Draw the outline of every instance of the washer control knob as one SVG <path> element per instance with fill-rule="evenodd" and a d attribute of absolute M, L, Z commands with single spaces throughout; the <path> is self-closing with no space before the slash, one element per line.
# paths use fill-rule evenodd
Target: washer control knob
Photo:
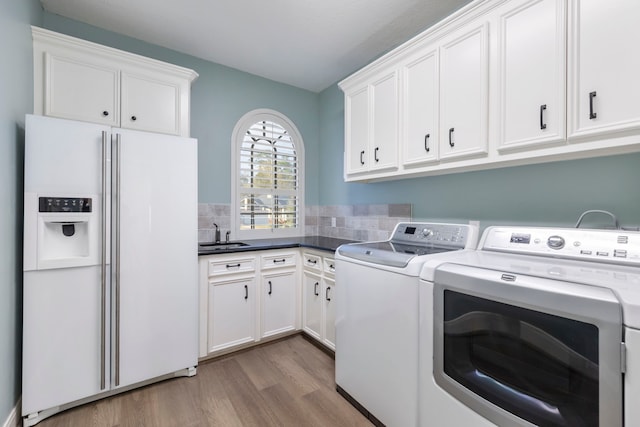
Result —
<path fill-rule="evenodd" d="M 425 229 L 422 229 L 421 233 L 423 237 L 428 237 L 432 235 L 433 235 L 433 230 L 432 230 L 428 228 L 423 228 Z"/>
<path fill-rule="evenodd" d="M 561 236 L 553 235 L 555 236 L 550 236 L 547 241 L 547 244 L 549 248 L 557 250 L 562 249 L 565 245 L 565 240 Z"/>

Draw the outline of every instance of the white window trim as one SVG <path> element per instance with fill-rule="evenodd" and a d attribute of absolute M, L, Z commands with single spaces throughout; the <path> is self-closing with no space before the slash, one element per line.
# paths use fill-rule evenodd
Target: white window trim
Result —
<path fill-rule="evenodd" d="M 234 128 L 232 135 L 231 171 L 232 175 L 231 184 L 231 219 L 232 239 L 237 240 L 305 236 L 305 205 L 304 190 L 305 186 L 304 143 L 301 135 L 297 128 L 289 118 L 277 111 L 269 109 L 257 109 L 247 113 L 239 120 Z M 255 123 L 263 120 L 274 121 L 284 126 L 295 141 L 298 164 L 298 227 L 291 229 L 247 230 L 240 230 L 239 211 L 239 173 L 238 166 L 240 149 L 246 130 Z"/>

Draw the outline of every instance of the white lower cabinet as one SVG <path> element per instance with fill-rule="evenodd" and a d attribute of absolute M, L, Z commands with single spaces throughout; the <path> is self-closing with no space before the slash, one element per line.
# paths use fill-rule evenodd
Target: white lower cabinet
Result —
<path fill-rule="evenodd" d="M 322 280 L 320 276 L 308 271 L 303 271 L 303 330 L 317 340 L 322 340 L 322 301 L 321 292 Z"/>
<path fill-rule="evenodd" d="M 297 277 L 296 270 L 265 274 L 262 276 L 262 322 L 261 337 L 268 337 L 296 329 L 296 299 Z"/>
<path fill-rule="evenodd" d="M 208 344 L 207 353 L 213 353 L 231 347 L 255 341 L 256 337 L 256 323 L 255 318 L 256 306 L 255 277 L 247 277 L 225 280 L 218 282 L 210 282 L 209 289 L 209 301 Z"/>
<path fill-rule="evenodd" d="M 276 338 L 300 329 L 300 300 L 301 296 L 298 262 L 298 249 L 291 250 L 275 250 L 203 256 L 199 259 L 200 305 L 200 358 L 215 356 L 239 349 L 267 339 Z"/>
<path fill-rule="evenodd" d="M 335 304 L 334 300 L 335 292 L 335 280 L 332 278 L 323 278 L 324 296 L 323 306 L 324 318 L 324 329 L 325 333 L 323 339 L 323 343 L 327 346 L 335 350 Z"/>
<path fill-rule="evenodd" d="M 302 253 L 304 266 L 302 294 L 303 302 L 303 330 L 309 335 L 317 340 L 330 349 L 335 350 L 335 305 L 334 301 L 335 281 L 334 277 L 335 265 L 332 253 L 323 253 L 319 251 L 311 252 L 307 250 Z"/>

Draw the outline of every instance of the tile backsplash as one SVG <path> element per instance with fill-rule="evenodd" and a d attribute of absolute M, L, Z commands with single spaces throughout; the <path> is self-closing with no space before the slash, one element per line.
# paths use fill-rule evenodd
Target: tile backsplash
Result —
<path fill-rule="evenodd" d="M 307 205 L 305 214 L 305 234 L 365 241 L 386 240 L 397 223 L 403 221 L 410 221 L 412 217 L 411 204 L 373 204 L 371 205 L 331 205 L 325 206 Z M 214 241 L 214 222 L 220 227 L 222 240 L 231 225 L 230 215 L 231 209 L 229 204 L 206 204 L 200 203 L 198 211 L 198 238 L 200 242 Z"/>

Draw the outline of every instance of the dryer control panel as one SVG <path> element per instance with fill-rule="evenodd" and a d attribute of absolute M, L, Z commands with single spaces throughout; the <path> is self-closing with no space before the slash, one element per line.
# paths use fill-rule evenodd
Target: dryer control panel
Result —
<path fill-rule="evenodd" d="M 640 232 L 621 230 L 575 229 L 535 227 L 490 227 L 485 230 L 479 246 L 479 250 L 548 256 L 569 259 L 575 259 L 632 265 L 640 265 Z"/>

